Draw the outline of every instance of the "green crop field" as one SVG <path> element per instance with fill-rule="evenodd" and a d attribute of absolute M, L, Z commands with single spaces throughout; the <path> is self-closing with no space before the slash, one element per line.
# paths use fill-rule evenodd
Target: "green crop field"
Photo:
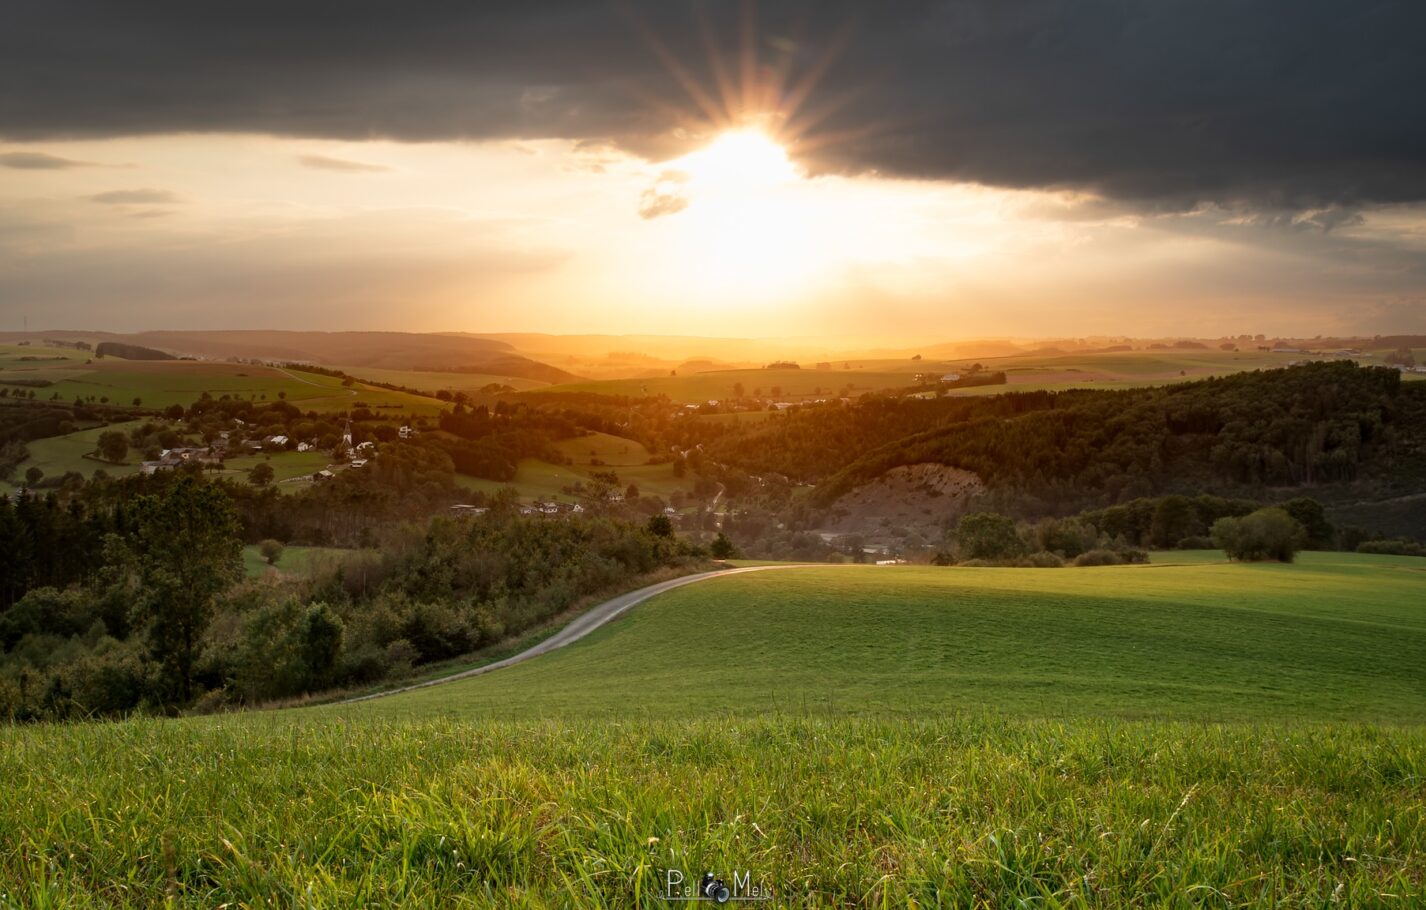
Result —
<path fill-rule="evenodd" d="M 1216 553 L 1171 553 L 1150 566 L 1047 570 L 898 567 L 787 569 L 719 578 L 663 594 L 572 646 L 498 673 L 365 703 L 203 718 L 0 727 L 0 906 L 665 907 L 658 891 L 668 872 L 744 871 L 775 894 L 774 907 L 1416 907 L 1426 896 L 1426 560 L 1307 553 L 1297 566 L 1224 564 Z"/>

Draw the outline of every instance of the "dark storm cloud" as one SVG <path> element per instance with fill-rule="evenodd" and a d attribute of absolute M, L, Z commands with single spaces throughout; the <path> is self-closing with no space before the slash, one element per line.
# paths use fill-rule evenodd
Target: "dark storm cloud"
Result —
<path fill-rule="evenodd" d="M 561 138 L 603 141 L 654 156 L 678 150 L 704 119 L 691 97 L 719 94 L 717 72 L 740 81 L 738 35 L 751 33 L 760 64 L 789 72 L 791 86 L 832 60 L 792 118 L 814 123 L 799 150 L 815 169 L 978 181 L 1008 187 L 1077 187 L 1150 209 L 1179 210 L 1204 201 L 1287 212 L 1426 199 L 1426 5 L 1418 0 L 1057 0 L 867 3 L 838 0 L 746 6 L 724 1 L 699 8 L 665 0 L 377 4 L 20 1 L 8 4 L 0 51 L 0 135 L 19 140 L 187 131 L 251 131 L 344 139 Z M 699 87 L 690 92 L 671 72 L 681 65 Z M 741 9 L 755 9 L 755 25 L 742 28 Z"/>
<path fill-rule="evenodd" d="M 175 194 L 166 190 L 145 188 L 140 189 L 109 191 L 85 197 L 90 201 L 102 204 L 117 205 L 136 205 L 169 204 L 181 202 L 181 198 Z"/>
<path fill-rule="evenodd" d="M 17 169 L 40 170 L 59 170 L 90 166 L 90 163 L 39 152 L 9 152 L 0 154 L 0 166 Z"/>

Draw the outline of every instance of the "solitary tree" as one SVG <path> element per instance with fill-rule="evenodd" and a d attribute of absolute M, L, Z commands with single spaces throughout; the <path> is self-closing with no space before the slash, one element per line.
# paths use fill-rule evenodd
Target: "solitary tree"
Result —
<path fill-rule="evenodd" d="M 674 530 L 672 522 L 667 515 L 659 514 L 650 517 L 647 523 L 646 528 L 650 534 L 658 537 L 669 538 L 674 537 Z"/>
<path fill-rule="evenodd" d="M 147 621 L 151 657 L 159 663 L 175 697 L 186 703 L 192 696 L 193 671 L 204 633 L 212 617 L 215 598 L 240 578 L 242 569 L 237 517 L 230 500 L 221 490 L 187 475 L 171 486 L 165 494 L 140 497 L 134 507 L 134 527 L 128 541 L 140 583 L 142 615 Z"/>
<path fill-rule="evenodd" d="M 259 551 L 262 556 L 268 565 L 276 565 L 283 554 L 285 548 L 282 542 L 274 539 L 265 539 L 259 543 Z"/>
<path fill-rule="evenodd" d="M 1306 542 L 1307 534 L 1301 525 L 1281 507 L 1268 507 L 1256 511 L 1242 518 L 1224 517 L 1215 522 L 1212 529 L 1214 544 L 1223 549 L 1230 559 L 1242 561 L 1262 561 L 1273 560 L 1290 563 Z"/>
<path fill-rule="evenodd" d="M 727 536 L 722 532 L 719 533 L 710 546 L 710 552 L 713 557 L 717 559 L 730 559 L 737 555 L 737 550 L 735 546 Z"/>
<path fill-rule="evenodd" d="M 127 455 L 129 447 L 128 439 L 122 431 L 110 430 L 101 434 L 98 439 L 98 451 L 104 460 L 115 463 L 122 462 Z"/>
<path fill-rule="evenodd" d="M 265 486 L 273 481 L 275 474 L 274 470 L 268 462 L 260 462 L 251 469 L 248 475 L 250 483 L 256 486 Z"/>
<path fill-rule="evenodd" d="M 35 486 L 44 478 L 44 471 L 37 466 L 32 466 L 26 470 L 25 476 L 26 480 L 28 486 Z"/>

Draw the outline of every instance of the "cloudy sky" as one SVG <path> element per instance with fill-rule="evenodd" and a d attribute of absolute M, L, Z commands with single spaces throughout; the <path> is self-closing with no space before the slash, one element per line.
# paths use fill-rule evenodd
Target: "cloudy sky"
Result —
<path fill-rule="evenodd" d="M 1363 333 L 1426 332 L 1426 5 L 1418 1 L 1193 0 L 739 3 L 614 0 L 502 3 L 86 2 L 11 0 L 0 33 L 0 327 L 130 329 L 240 327 L 830 336 L 885 339 L 1112 334 Z"/>

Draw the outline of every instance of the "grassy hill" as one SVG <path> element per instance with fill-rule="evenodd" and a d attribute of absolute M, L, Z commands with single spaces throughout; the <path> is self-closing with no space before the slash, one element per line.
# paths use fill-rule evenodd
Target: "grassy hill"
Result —
<path fill-rule="evenodd" d="M 223 395 L 265 401 L 285 399 L 300 408 L 321 413 L 349 410 L 358 402 L 395 415 L 436 414 L 443 404 L 433 399 L 358 384 L 345 388 L 339 378 L 258 365 L 205 361 L 132 361 L 97 357 L 72 349 L 0 344 L 0 384 L 18 388 L 34 388 L 37 398 L 47 399 L 56 394 L 64 401 L 90 397 L 126 405 L 137 399 L 149 408 L 163 408 L 173 404 L 190 405 L 206 392 L 217 398 Z"/>
<path fill-rule="evenodd" d="M 1426 820 L 1421 811 L 1426 765 L 1426 575 L 1416 560 L 1310 554 L 1297 566 L 1226 565 L 1211 554 L 1177 554 L 1144 568 L 1025 570 L 848 567 L 766 572 L 719 579 L 665 594 L 570 648 L 486 677 L 352 706 L 186 719 L 0 728 L 0 906 L 170 906 L 665 907 L 658 891 L 668 872 L 749 871 L 787 907 L 1419 906 L 1426 877 Z"/>
<path fill-rule="evenodd" d="M 1426 723 L 1426 563 L 1414 558 L 1306 553 L 1299 565 L 1244 565 L 1167 555 L 1153 565 L 1057 570 L 853 566 L 782 570 L 722 578 L 670 592 L 566 650 L 496 674 L 346 709 L 359 715 L 582 715 L 590 712 L 659 717 L 777 711 L 916 715 L 987 709 L 1037 716 L 1086 715 L 1224 720 L 1366 720 L 1396 723 Z"/>

